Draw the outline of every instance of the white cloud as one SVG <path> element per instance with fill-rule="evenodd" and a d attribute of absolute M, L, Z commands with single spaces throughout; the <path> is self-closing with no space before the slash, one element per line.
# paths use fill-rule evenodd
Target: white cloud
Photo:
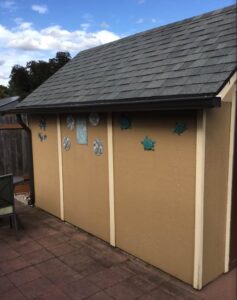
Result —
<path fill-rule="evenodd" d="M 31 6 L 32 10 L 39 13 L 40 14 L 44 14 L 48 12 L 48 8 L 47 5 L 41 4 L 43 5 L 39 5 L 35 4 Z"/>
<path fill-rule="evenodd" d="M 0 79 L 0 84 L 7 84 L 9 76 L 12 66 L 16 64 L 25 65 L 26 62 L 32 60 L 46 60 L 55 56 L 57 51 L 69 51 L 73 57 L 78 52 L 86 49 L 119 39 L 119 36 L 112 32 L 105 29 L 93 32 L 88 30 L 85 26 L 80 29 L 74 31 L 70 31 L 58 25 L 47 27 L 37 31 L 30 22 L 26 22 L 20 18 L 15 19 L 16 27 L 9 29 L 0 24 L 0 42 L 1 46 L 0 51 L 1 63 L 4 62 L 1 66 Z"/>
<path fill-rule="evenodd" d="M 103 28 L 108 28 L 111 26 L 106 22 L 104 21 L 100 23 L 100 27 Z"/>
<path fill-rule="evenodd" d="M 141 24 L 144 23 L 144 19 L 143 18 L 139 18 L 136 22 L 137 24 Z"/>
<path fill-rule="evenodd" d="M 80 24 L 80 26 L 82 29 L 86 31 L 90 26 L 90 24 L 88 23 L 84 23 Z"/>

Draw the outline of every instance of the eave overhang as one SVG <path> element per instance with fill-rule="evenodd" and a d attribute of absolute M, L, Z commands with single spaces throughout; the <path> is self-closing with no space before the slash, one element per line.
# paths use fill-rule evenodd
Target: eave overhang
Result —
<path fill-rule="evenodd" d="M 11 110 L 11 113 L 26 113 L 35 114 L 44 113 L 46 114 L 82 112 L 97 111 L 103 112 L 108 111 L 121 111 L 164 110 L 179 110 L 212 108 L 221 106 L 221 98 L 211 94 L 209 95 L 196 95 L 164 97 L 145 98 L 133 99 L 128 99 L 99 101 L 95 101 L 75 103 L 70 103 L 55 105 L 34 106 L 26 107 L 22 106 Z"/>

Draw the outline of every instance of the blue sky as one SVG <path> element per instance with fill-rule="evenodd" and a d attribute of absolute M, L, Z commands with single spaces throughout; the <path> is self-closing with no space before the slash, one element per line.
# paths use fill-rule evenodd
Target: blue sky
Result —
<path fill-rule="evenodd" d="M 52 0 L 45 1 L 17 0 L 0 0 L 0 84 L 7 84 L 11 68 L 15 64 L 25 65 L 26 61 L 43 59 L 44 60 L 55 56 L 56 51 L 69 51 L 73 56 L 80 51 L 95 46 L 118 39 L 125 36 L 187 18 L 230 5 L 235 3 L 235 0 L 125 0 L 70 0 L 66 1 Z"/>

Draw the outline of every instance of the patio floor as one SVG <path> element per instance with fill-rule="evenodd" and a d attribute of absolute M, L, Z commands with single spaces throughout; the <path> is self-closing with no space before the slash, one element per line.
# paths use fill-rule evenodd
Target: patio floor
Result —
<path fill-rule="evenodd" d="M 153 299 L 160 300 L 188 299 L 193 300 L 197 299 L 216 300 L 237 300 L 237 269 L 233 270 L 229 273 L 222 276 L 199 292 L 194 290 L 189 286 L 159 270 L 150 266 L 119 250 L 111 247 L 106 243 L 38 209 L 18 204 L 19 215 L 24 227 L 20 232 L 21 239 L 17 242 L 15 238 L 14 231 L 9 228 L 8 220 L 1 220 L 0 225 L 0 300 L 47 299 L 52 300 L 81 299 L 100 300 L 115 299 L 130 300 L 134 299 L 149 300 Z"/>

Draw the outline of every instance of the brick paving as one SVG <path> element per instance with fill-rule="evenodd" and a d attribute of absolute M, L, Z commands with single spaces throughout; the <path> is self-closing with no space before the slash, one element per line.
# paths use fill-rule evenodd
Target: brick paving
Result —
<path fill-rule="evenodd" d="M 8 220 L 0 220 L 0 300 L 22 300 L 26 299 L 51 300 L 75 300 L 79 299 L 98 300 L 107 300 L 112 299 L 131 300 L 135 299 L 146 300 L 201 300 L 237 300 L 237 268 L 229 273 L 220 277 L 201 291 L 196 291 L 189 286 L 161 271 L 117 249 L 112 248 L 106 243 L 38 209 L 19 204 L 17 209 L 25 230 L 20 230 L 20 241 L 15 240 L 14 231 L 9 228 Z"/>

